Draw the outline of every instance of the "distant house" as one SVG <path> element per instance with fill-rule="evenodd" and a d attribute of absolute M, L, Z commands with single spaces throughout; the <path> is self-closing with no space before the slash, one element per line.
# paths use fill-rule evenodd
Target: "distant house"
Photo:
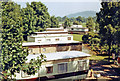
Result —
<path fill-rule="evenodd" d="M 40 81 L 51 80 L 57 81 L 58 80 L 56 79 L 61 79 L 66 80 L 64 79 L 69 79 L 69 81 L 72 81 L 76 79 L 85 79 L 86 77 L 86 75 L 89 69 L 89 59 L 87 59 L 91 56 L 90 55 L 79 51 L 64 51 L 66 52 L 62 52 L 48 53 L 42 53 L 46 56 L 47 62 L 43 62 L 40 69 L 39 74 L 40 74 L 39 78 L 40 76 Z M 34 74 L 36 75 L 30 75 L 32 76 L 25 74 L 27 73 L 21 72 L 18 75 L 18 72 L 16 77 L 18 81 L 23 81 L 21 80 L 28 81 L 39 81 L 37 80 L 38 78 L 38 73 Z M 28 61 L 29 63 L 30 59 L 33 59 L 37 57 L 38 56 L 40 55 L 38 54 L 35 55 L 31 54 L 27 57 L 28 59 L 27 63 Z M 56 80 L 54 80 L 55 78 Z"/>
<path fill-rule="evenodd" d="M 76 51 L 74 50 L 78 51 L 82 51 L 82 42 L 76 41 L 73 40 L 73 36 L 69 34 L 68 35 L 68 31 L 60 28 L 49 28 L 51 29 L 47 29 L 47 31 L 41 32 L 36 32 L 30 36 L 28 38 L 28 42 L 24 43 L 23 42 L 23 47 L 28 47 L 29 49 L 29 53 L 32 54 L 47 53 L 57 52 L 64 51 L 74 51 L 72 50 Z"/>
<path fill-rule="evenodd" d="M 88 28 L 84 27 L 81 26 L 83 25 L 72 25 L 72 26 L 68 28 L 69 35 L 70 34 L 87 34 L 88 32 Z"/>

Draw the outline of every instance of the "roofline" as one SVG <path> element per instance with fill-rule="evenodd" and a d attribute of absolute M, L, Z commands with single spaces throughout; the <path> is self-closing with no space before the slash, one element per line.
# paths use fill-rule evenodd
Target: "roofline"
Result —
<path fill-rule="evenodd" d="M 53 43 L 53 44 L 52 43 L 46 44 L 42 44 L 46 46 L 47 45 L 55 45 L 67 44 L 78 43 L 82 43 L 84 42 L 77 41 L 76 42 L 64 43 L 56 43 L 58 44 Z M 22 45 L 23 47 L 30 46 L 43 46 L 41 45 L 37 45 L 39 44 L 35 45 Z"/>
<path fill-rule="evenodd" d="M 53 61 L 61 60 L 72 59 L 80 58 L 84 58 L 91 57 L 91 56 L 92 55 L 88 56 L 76 57 L 68 58 L 62 59 L 50 60 L 46 60 L 46 62 Z"/>

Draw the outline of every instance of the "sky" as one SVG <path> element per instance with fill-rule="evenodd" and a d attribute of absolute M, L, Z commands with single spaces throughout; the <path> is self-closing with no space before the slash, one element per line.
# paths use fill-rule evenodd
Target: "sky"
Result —
<path fill-rule="evenodd" d="M 35 1 L 48 2 L 100 2 L 102 0 L 14 0 L 12 1 L 19 2 L 30 2 Z"/>
<path fill-rule="evenodd" d="M 94 11 L 99 12 L 101 5 L 100 4 L 100 0 L 12 0 L 14 1 L 21 5 L 23 7 L 24 7 L 27 5 L 24 3 L 29 2 L 36 1 L 40 1 L 46 5 L 48 9 L 49 14 L 52 16 L 54 15 L 55 16 L 61 16 L 61 17 L 71 14 L 84 11 Z"/>

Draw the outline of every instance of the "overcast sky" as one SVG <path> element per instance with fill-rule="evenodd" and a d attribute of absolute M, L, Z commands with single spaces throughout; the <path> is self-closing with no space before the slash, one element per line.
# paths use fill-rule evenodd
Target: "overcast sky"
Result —
<path fill-rule="evenodd" d="M 14 0 L 12 1 L 19 2 L 30 2 L 35 1 L 48 2 L 100 2 L 100 0 Z"/>
<path fill-rule="evenodd" d="M 100 4 L 100 0 L 12 0 L 14 1 L 21 5 L 22 7 L 26 7 L 26 2 L 39 1 L 40 1 L 46 5 L 48 9 L 49 14 L 52 16 L 52 15 L 59 16 L 63 17 L 64 16 L 75 13 L 85 11 L 94 11 L 99 12 L 101 5 Z"/>

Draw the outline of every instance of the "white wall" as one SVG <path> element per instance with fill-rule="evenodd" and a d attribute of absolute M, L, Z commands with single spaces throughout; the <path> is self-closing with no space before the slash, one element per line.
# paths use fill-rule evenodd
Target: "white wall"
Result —
<path fill-rule="evenodd" d="M 57 42 L 59 42 L 55 40 L 58 39 L 60 39 L 58 40 L 63 42 L 64 41 L 72 41 L 73 40 L 73 36 L 66 36 L 64 37 L 48 37 L 44 38 L 46 37 L 42 38 L 35 38 L 35 42 Z M 71 37 L 71 40 L 68 40 L 68 37 Z M 49 38 L 50 40 L 51 41 L 48 40 Z M 40 41 L 40 40 L 41 40 L 42 41 Z"/>
<path fill-rule="evenodd" d="M 59 63 L 55 64 L 50 64 L 42 65 L 40 69 L 40 77 L 47 76 L 49 76 L 59 74 L 65 74 L 63 73 L 58 73 L 58 64 L 61 64 Z M 67 72 L 64 73 L 67 73 L 80 71 L 83 71 L 78 69 L 79 68 L 78 61 L 73 61 L 71 62 L 60 62 L 63 63 L 67 63 Z M 19 79 L 33 78 L 38 77 L 38 73 L 37 73 L 34 75 L 33 75 L 26 77 L 22 77 L 22 72 L 18 73 L 15 74 L 17 74 L 16 78 Z M 48 73 L 50 74 L 46 73 L 46 67 L 48 67 L 49 66 L 53 66 L 53 73 Z M 87 60 L 87 68 L 83 69 L 85 70 L 88 70 L 89 68 L 89 60 Z M 81 61 L 80 59 L 79 61 Z M 83 61 L 83 60 L 82 59 L 82 61 Z"/>
<path fill-rule="evenodd" d="M 61 64 L 59 63 L 57 64 L 53 64 L 53 73 L 48 73 L 50 74 L 46 73 L 46 69 L 47 65 L 42 65 L 41 68 L 40 72 L 41 76 L 47 76 L 59 74 L 63 74 L 62 73 L 58 73 L 58 64 Z M 78 62 L 79 61 L 73 61 L 71 62 L 64 62 L 66 63 L 67 63 L 68 68 L 67 66 L 67 72 L 64 73 L 67 73 L 73 72 L 82 71 L 82 69 L 79 70 L 78 67 L 79 67 Z M 84 68 L 84 70 L 88 70 L 89 68 L 89 60 L 87 60 L 87 68 Z M 65 63 L 63 62 L 60 63 Z"/>

